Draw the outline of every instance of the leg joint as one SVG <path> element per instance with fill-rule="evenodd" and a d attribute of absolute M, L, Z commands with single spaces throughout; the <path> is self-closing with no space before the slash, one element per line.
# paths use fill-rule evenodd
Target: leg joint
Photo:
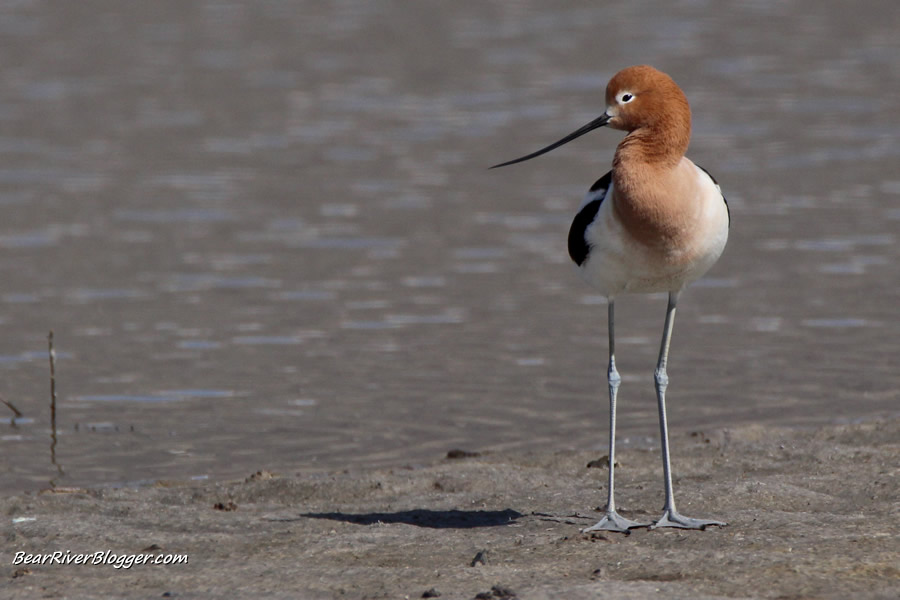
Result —
<path fill-rule="evenodd" d="M 607 375 L 608 377 L 608 382 L 612 385 L 618 386 L 621 382 L 621 377 L 614 364 L 609 367 Z"/>
<path fill-rule="evenodd" d="M 654 373 L 654 377 L 657 387 L 666 387 L 669 382 L 668 376 L 665 368 L 664 367 L 660 368 L 657 368 Z"/>

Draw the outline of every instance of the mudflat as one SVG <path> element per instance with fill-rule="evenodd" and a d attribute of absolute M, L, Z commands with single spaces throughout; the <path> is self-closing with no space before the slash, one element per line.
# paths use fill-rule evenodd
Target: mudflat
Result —
<path fill-rule="evenodd" d="M 605 497 L 606 468 L 596 452 L 512 452 L 475 455 L 459 452 L 431 466 L 288 476 L 261 470 L 243 480 L 215 483 L 164 481 L 143 488 L 63 488 L 3 497 L 3 598 L 171 597 L 182 598 L 280 597 L 315 598 L 783 598 L 897 598 L 900 594 L 900 505 L 897 473 L 900 462 L 900 419 L 881 420 L 804 430 L 753 426 L 677 435 L 674 440 L 676 498 L 683 514 L 728 520 L 728 526 L 700 531 L 639 529 L 630 534 L 580 534 L 580 529 L 598 520 Z M 623 515 L 651 521 L 662 504 L 661 467 L 656 449 L 622 449 L 616 487 Z M 108 551 L 114 555 L 188 555 L 188 564 L 149 565 L 12 564 L 17 553 L 77 555 Z"/>

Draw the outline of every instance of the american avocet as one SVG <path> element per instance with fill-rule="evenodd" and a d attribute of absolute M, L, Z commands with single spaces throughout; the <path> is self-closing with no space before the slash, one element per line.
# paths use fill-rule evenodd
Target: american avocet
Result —
<path fill-rule="evenodd" d="M 608 370 L 610 409 L 608 504 L 604 518 L 584 531 L 610 530 L 623 531 L 642 526 L 702 529 L 709 525 L 725 526 L 721 521 L 687 518 L 675 511 L 665 401 L 668 379 L 666 367 L 678 295 L 685 285 L 701 276 L 715 263 L 725 248 L 730 222 L 729 210 L 718 184 L 711 175 L 684 156 L 690 140 L 691 116 L 688 101 L 679 86 L 667 75 L 649 66 L 632 66 L 617 73 L 607 85 L 604 114 L 559 141 L 533 153 L 491 168 L 505 166 L 537 157 L 599 127 L 607 126 L 629 132 L 616 148 L 612 168 L 591 187 L 572 224 L 568 239 L 569 254 L 584 278 L 601 290 L 608 300 L 609 363 Z M 668 302 L 655 379 L 658 404 L 665 491 L 663 515 L 652 524 L 628 520 L 617 513 L 614 496 L 616 398 L 621 379 L 614 363 L 614 298 L 621 293 L 668 292 Z"/>

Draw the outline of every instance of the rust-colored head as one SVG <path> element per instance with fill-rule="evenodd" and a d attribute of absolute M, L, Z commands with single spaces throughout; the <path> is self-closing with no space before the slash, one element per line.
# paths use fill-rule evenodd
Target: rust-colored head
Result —
<path fill-rule="evenodd" d="M 601 116 L 560 140 L 528 155 L 490 167 L 500 167 L 526 161 L 546 153 L 595 129 L 606 126 L 630 132 L 618 149 L 628 146 L 640 147 L 642 159 L 675 162 L 685 153 L 689 142 L 691 118 L 690 109 L 684 93 L 669 76 L 650 66 L 640 65 L 626 68 L 618 72 L 609 82 L 606 91 L 606 111 Z"/>
<path fill-rule="evenodd" d="M 678 127 L 690 129 L 691 114 L 686 96 L 677 84 L 666 74 L 650 66 L 639 65 L 626 68 L 618 72 L 608 83 L 606 91 L 607 114 L 610 118 L 606 124 L 613 128 L 631 132 L 641 128 Z"/>

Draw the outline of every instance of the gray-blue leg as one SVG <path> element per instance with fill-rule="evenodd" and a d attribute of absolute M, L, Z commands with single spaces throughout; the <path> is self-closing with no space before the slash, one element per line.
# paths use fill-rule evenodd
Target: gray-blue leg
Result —
<path fill-rule="evenodd" d="M 674 322 L 678 293 L 672 292 L 669 297 L 663 335 L 657 367 L 655 373 L 655 382 L 658 402 L 661 443 L 665 488 L 665 505 L 662 517 L 653 523 L 651 528 L 664 527 L 672 527 L 692 529 L 704 529 L 709 525 L 726 526 L 725 522 L 684 517 L 677 512 L 675 505 L 671 472 L 667 421 L 665 403 L 665 393 L 668 383 L 668 378 L 666 369 L 670 340 Z"/>
<path fill-rule="evenodd" d="M 610 531 L 627 532 L 630 528 L 645 527 L 650 523 L 641 523 L 627 519 L 618 514 L 615 507 L 614 492 L 615 442 L 616 404 L 617 392 L 622 379 L 615 367 L 614 348 L 614 302 L 610 297 L 608 307 L 609 357 L 608 376 L 610 403 L 609 450 L 608 502 L 606 515 L 596 524 L 583 530 L 583 532 L 600 531 Z"/>

